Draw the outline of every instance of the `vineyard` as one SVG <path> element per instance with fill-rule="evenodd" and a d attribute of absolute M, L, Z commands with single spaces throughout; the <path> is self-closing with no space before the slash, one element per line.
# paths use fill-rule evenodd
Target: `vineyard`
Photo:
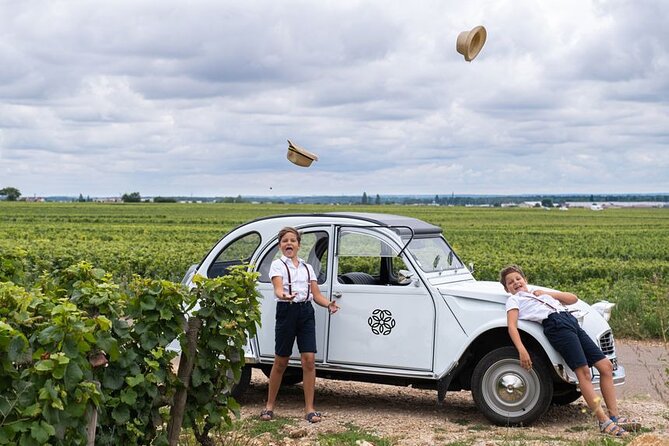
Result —
<path fill-rule="evenodd" d="M 343 211 L 392 213 L 416 217 L 441 227 L 446 237 L 465 264 L 473 264 L 475 277 L 480 280 L 497 280 L 498 271 L 507 263 L 517 263 L 524 268 L 531 283 L 572 291 L 588 302 L 604 299 L 618 303 L 611 322 L 618 336 L 642 338 L 660 338 L 668 335 L 669 301 L 669 209 L 609 209 L 603 212 L 575 208 L 565 212 L 539 209 L 402 206 L 348 206 L 224 204 L 174 204 L 18 203 L 0 202 L 0 250 L 21 250 L 27 261 L 27 271 L 35 276 L 41 271 L 67 266 L 84 260 L 117 276 L 130 278 L 134 273 L 144 277 L 180 281 L 188 266 L 201 260 L 216 241 L 232 228 L 255 218 L 274 214 Z"/>

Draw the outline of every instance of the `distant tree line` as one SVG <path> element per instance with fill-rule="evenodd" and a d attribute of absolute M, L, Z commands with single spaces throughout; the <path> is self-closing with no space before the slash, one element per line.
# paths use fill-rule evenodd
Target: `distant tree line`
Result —
<path fill-rule="evenodd" d="M 6 187 L 2 189 L 0 189 L 0 196 L 5 196 L 7 201 L 17 201 L 21 195 L 21 193 L 17 188 L 11 187 Z"/>

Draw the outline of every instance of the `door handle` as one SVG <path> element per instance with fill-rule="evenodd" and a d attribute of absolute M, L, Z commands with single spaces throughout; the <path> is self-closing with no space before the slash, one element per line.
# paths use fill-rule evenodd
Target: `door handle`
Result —
<path fill-rule="evenodd" d="M 332 297 L 336 298 L 338 299 L 342 297 L 342 293 L 338 291 L 336 291 L 332 293 Z"/>

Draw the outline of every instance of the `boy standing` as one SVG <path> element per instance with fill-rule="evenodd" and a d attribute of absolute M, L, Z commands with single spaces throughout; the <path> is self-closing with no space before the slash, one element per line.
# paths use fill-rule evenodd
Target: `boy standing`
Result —
<path fill-rule="evenodd" d="M 519 266 L 511 265 L 500 271 L 500 281 L 507 292 L 511 293 L 506 303 L 508 330 L 511 339 L 519 353 L 521 366 L 529 371 L 532 367 L 531 358 L 522 341 L 518 328 L 518 320 L 527 320 L 541 323 L 548 341 L 563 357 L 570 368 L 576 373 L 583 398 L 598 420 L 600 432 L 617 437 L 625 437 L 629 435 L 624 426 L 631 430 L 637 430 L 640 426 L 639 422 L 618 416 L 618 409 L 613 380 L 613 368 L 611 363 L 599 348 L 579 325 L 577 320 L 564 306 L 576 303 L 578 299 L 575 294 L 566 292 L 537 290 L 532 291 L 528 289 L 526 278 Z M 590 367 L 596 367 L 600 375 L 600 389 L 610 416 L 603 411 L 591 380 Z"/>

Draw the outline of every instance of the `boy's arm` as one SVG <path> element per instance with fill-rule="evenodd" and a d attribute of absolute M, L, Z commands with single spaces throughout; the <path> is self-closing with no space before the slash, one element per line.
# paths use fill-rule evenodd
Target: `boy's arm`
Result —
<path fill-rule="evenodd" d="M 313 298 L 314 302 L 323 307 L 328 309 L 332 315 L 339 310 L 339 306 L 333 301 L 331 301 L 322 294 L 319 288 L 316 280 L 313 280 L 310 285 Z"/>
<path fill-rule="evenodd" d="M 530 356 L 523 344 L 521 338 L 517 325 L 518 325 L 518 319 L 519 309 L 511 309 L 507 311 L 507 318 L 508 332 L 512 341 L 519 353 L 520 362 L 522 367 L 528 370 L 532 369 L 532 364 Z"/>
<path fill-rule="evenodd" d="M 281 300 L 285 300 L 289 301 L 295 299 L 296 293 L 289 295 L 285 294 L 283 290 L 283 281 L 282 276 L 275 276 L 271 278 L 275 296 Z"/>
<path fill-rule="evenodd" d="M 532 293 L 536 296 L 542 295 L 543 294 L 547 294 L 564 304 L 569 305 L 576 303 L 578 299 L 577 295 L 569 292 L 555 291 L 540 290 L 536 290 Z"/>

